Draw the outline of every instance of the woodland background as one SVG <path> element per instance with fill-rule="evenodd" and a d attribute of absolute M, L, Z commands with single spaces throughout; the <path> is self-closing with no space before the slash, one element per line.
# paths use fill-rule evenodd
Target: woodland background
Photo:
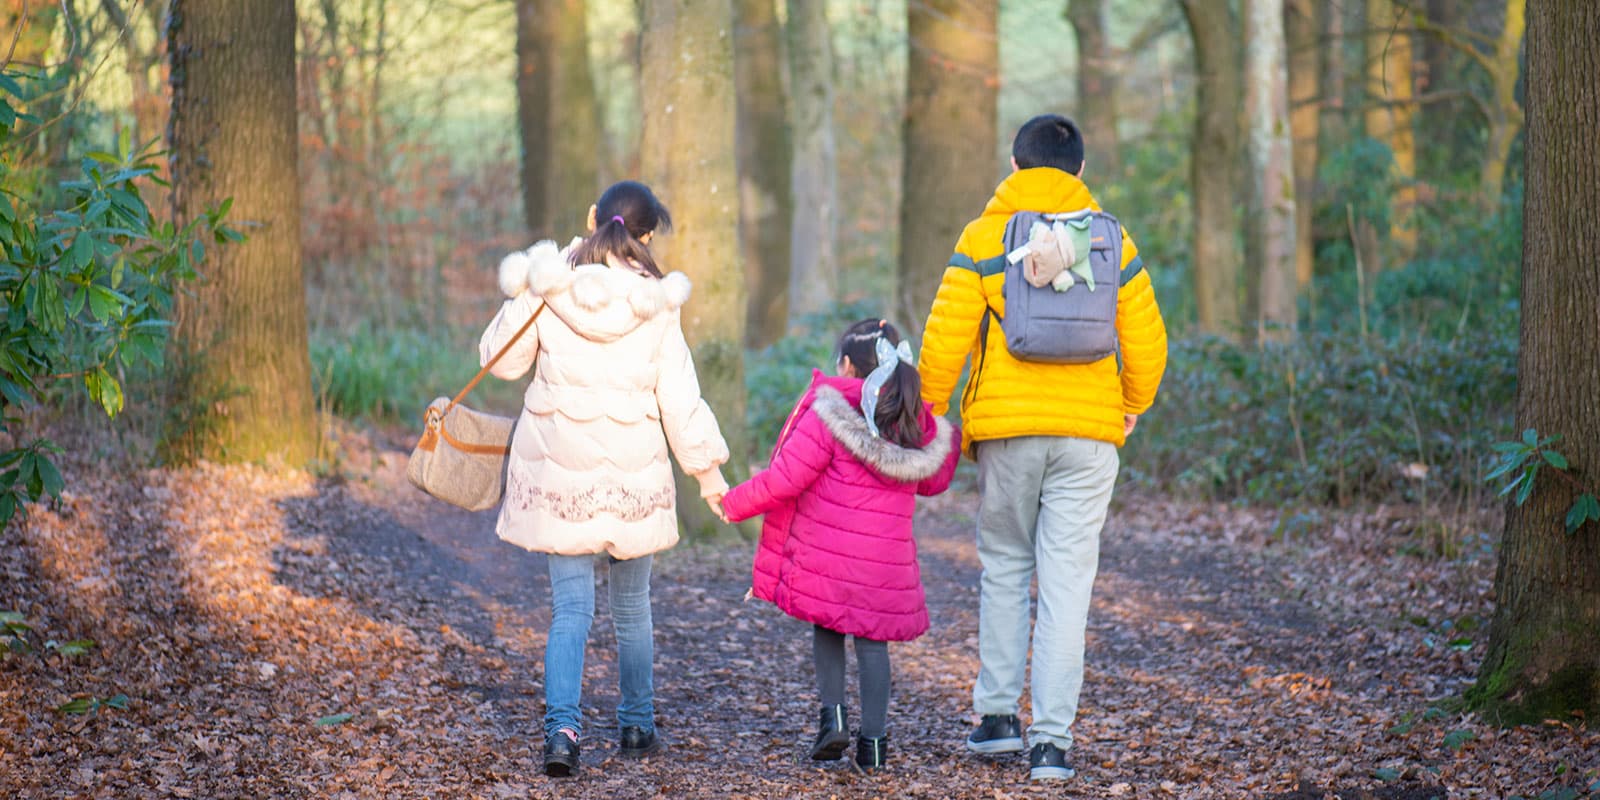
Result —
<path fill-rule="evenodd" d="M 1487 724 L 1532 723 L 1584 739 L 1600 690 L 1600 302 L 1596 57 L 1600 12 L 1585 0 L 1334 0 L 296 0 L 3 0 L 0 4 L 0 186 L 7 316 L 0 340 L 0 507 L 8 556 L 0 596 L 8 658 L 0 673 L 14 734 L 59 730 L 84 714 L 147 714 L 128 693 L 76 688 L 65 678 L 145 666 L 101 656 L 119 634 L 179 628 L 227 649 L 186 612 L 97 629 L 97 611 L 70 587 L 138 565 L 105 558 L 72 519 L 166 553 L 182 524 L 136 522 L 134 508 L 174 484 L 225 499 L 264 481 L 290 519 L 237 553 L 300 530 L 365 542 L 376 528 L 361 510 L 397 502 L 342 487 L 381 483 L 429 401 L 471 377 L 476 338 L 500 301 L 493 274 L 500 257 L 537 239 L 578 236 L 587 207 L 610 181 L 637 177 L 656 188 L 680 224 L 653 247 L 697 283 L 687 324 L 705 389 L 739 455 L 734 473 L 758 466 L 812 367 L 829 368 L 836 331 L 860 316 L 886 316 L 915 338 L 956 237 L 1006 173 L 1011 133 L 1038 112 L 1066 113 L 1086 131 L 1088 185 L 1136 236 L 1173 340 L 1160 398 L 1123 451 L 1122 502 L 1160 507 L 1135 537 L 1183 529 L 1211 547 L 1283 552 L 1288 573 L 1310 558 L 1369 560 L 1393 593 L 1365 605 L 1324 584 L 1353 629 L 1427 638 L 1432 667 L 1455 674 L 1421 703 L 1483 740 Z M 1357 780 L 1353 791 L 1494 791 L 1567 796 L 1600 791 L 1600 765 L 1537 732 L 1484 758 L 1551 769 L 1498 782 L 1391 766 L 1317 767 L 1299 785 Z M 686 507 L 682 524 L 697 543 L 737 562 L 749 539 Z M 293 496 L 325 493 L 349 529 L 307 521 Z M 95 491 L 128 499 L 129 520 L 75 513 Z M 511 415 L 523 387 L 490 381 L 474 402 Z M 414 524 L 464 532 L 483 523 L 433 512 Z M 164 567 L 124 589 L 127 600 L 163 591 Z M 726 574 L 688 571 L 689 584 L 709 587 Z M 13 744 L 46 767 L 62 755 Z M 279 611 L 227 610 L 259 625 Z"/>

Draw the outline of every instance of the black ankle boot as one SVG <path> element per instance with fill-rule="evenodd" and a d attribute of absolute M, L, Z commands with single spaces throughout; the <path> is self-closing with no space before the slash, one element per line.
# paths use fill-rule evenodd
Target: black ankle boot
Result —
<path fill-rule="evenodd" d="M 846 721 L 844 705 L 826 705 L 821 708 L 819 732 L 810 752 L 810 759 L 820 761 L 834 761 L 840 759 L 849 742 L 849 731 Z"/>
<path fill-rule="evenodd" d="M 876 738 L 858 737 L 857 741 L 855 758 L 857 766 L 868 773 L 886 766 L 887 756 L 887 735 Z"/>

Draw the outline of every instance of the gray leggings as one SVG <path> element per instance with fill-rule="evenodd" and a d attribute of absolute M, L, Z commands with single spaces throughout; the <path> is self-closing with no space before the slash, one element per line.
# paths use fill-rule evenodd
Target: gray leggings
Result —
<path fill-rule="evenodd" d="M 880 738 L 886 735 L 886 719 L 890 688 L 890 664 L 887 642 L 855 637 L 855 649 L 858 667 L 861 710 L 860 735 L 867 738 Z M 814 624 L 814 658 L 821 705 L 843 705 L 845 701 L 845 635 Z"/>

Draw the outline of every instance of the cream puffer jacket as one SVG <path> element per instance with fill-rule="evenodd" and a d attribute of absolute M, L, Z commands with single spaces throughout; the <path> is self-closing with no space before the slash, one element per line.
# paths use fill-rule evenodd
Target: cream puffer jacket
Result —
<path fill-rule="evenodd" d="M 496 529 L 500 538 L 529 550 L 572 555 L 606 552 L 621 560 L 669 549 L 678 540 L 673 474 L 668 459 L 668 442 L 684 471 L 698 479 L 703 496 L 723 494 L 728 487 L 719 469 L 730 453 L 711 409 L 703 400 L 693 362 L 680 323 L 680 310 L 691 292 L 688 278 L 677 271 L 660 280 L 625 268 L 594 264 L 571 267 L 554 242 L 543 241 L 526 251 L 509 255 L 500 266 L 500 288 L 509 298 L 480 339 L 480 363 L 486 363 L 542 305 L 547 308 L 490 373 L 506 380 L 518 380 L 537 364 L 513 438 L 505 496 Z"/>

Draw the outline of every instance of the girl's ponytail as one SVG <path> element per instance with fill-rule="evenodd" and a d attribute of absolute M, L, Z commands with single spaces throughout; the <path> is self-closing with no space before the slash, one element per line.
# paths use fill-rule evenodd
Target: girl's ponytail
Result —
<path fill-rule="evenodd" d="M 913 449 L 922 447 L 920 379 L 917 369 L 911 364 L 902 361 L 897 366 L 892 376 L 884 385 L 880 393 L 875 419 L 882 436 L 886 439 L 904 448 Z"/>
<path fill-rule="evenodd" d="M 653 277 L 660 278 L 664 275 L 643 240 L 646 235 L 671 228 L 671 217 L 667 209 L 644 184 L 632 181 L 622 181 L 604 191 L 595 205 L 595 228 L 591 235 L 573 248 L 569 255 L 571 265 L 590 264 L 605 264 L 609 255 L 636 266 Z"/>
<path fill-rule="evenodd" d="M 901 359 L 879 392 L 872 418 L 880 435 L 885 439 L 904 448 L 918 448 L 922 447 L 920 376 L 913 364 Z M 875 345 L 881 339 L 892 345 L 898 345 L 902 339 L 894 326 L 882 319 L 865 319 L 850 326 L 841 337 L 838 346 L 839 359 L 848 357 L 860 375 L 865 377 L 880 365 Z"/>

